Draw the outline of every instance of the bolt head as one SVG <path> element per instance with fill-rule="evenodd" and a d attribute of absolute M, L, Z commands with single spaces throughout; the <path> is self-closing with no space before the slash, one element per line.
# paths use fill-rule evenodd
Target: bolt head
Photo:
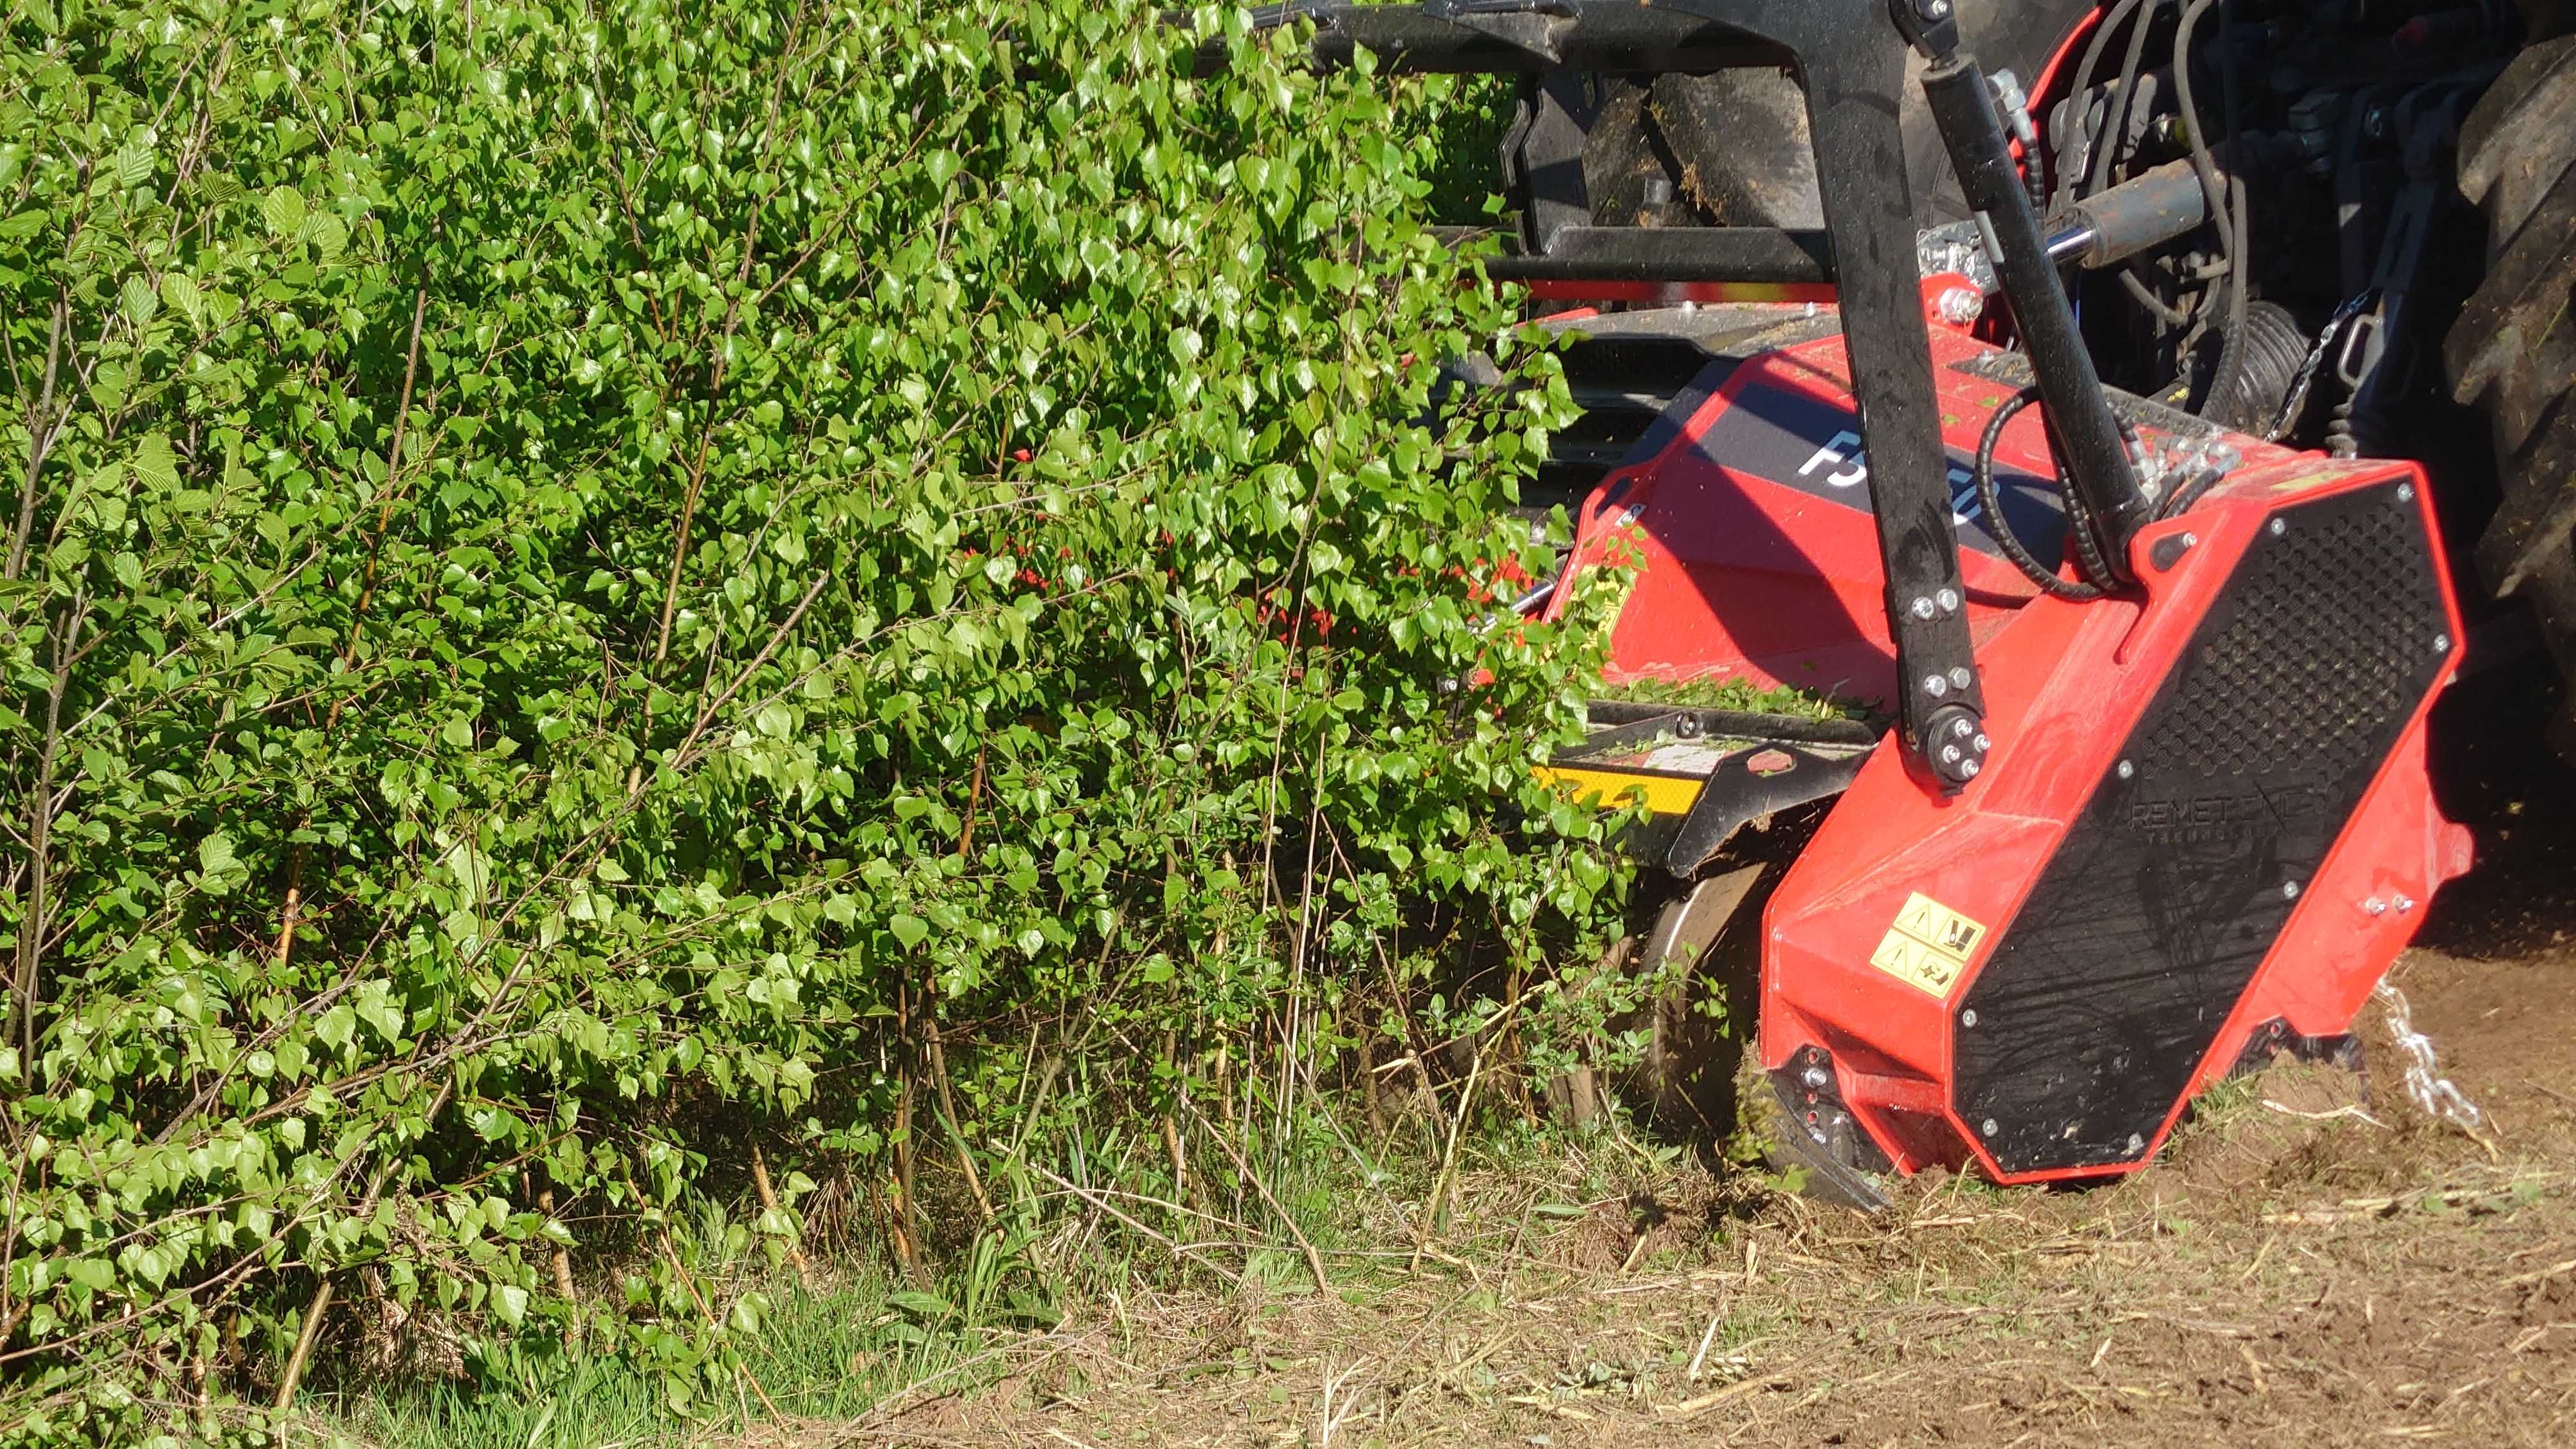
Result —
<path fill-rule="evenodd" d="M 1960 773 L 1964 778 L 1973 779 L 1981 772 L 1981 762 L 1973 757 L 1961 763 L 1959 767 Z"/>
<path fill-rule="evenodd" d="M 2411 503 L 2415 497 L 2415 491 L 2411 483 L 2401 482 L 2395 491 L 2395 497 L 2400 504 Z"/>
<path fill-rule="evenodd" d="M 1910 610 L 1915 617 L 1926 621 L 1936 616 L 1936 606 L 1934 600 L 1928 596 L 1918 596 L 1911 601 Z"/>
<path fill-rule="evenodd" d="M 1960 1024 L 1965 1027 L 1973 1027 L 1977 1025 L 1978 1015 L 1974 1009 L 1967 1009 L 1960 1012 Z"/>
<path fill-rule="evenodd" d="M 2128 1138 L 2127 1149 L 2132 1156 L 2141 1153 L 2144 1149 L 2145 1143 L 2142 1135 L 2134 1133 Z"/>
<path fill-rule="evenodd" d="M 1801 1079 L 1805 1085 L 1814 1088 L 1821 1088 L 1829 1084 L 1830 1076 L 1822 1067 L 1810 1066 L 1803 1071 Z"/>
<path fill-rule="evenodd" d="M 1944 745 L 1940 752 L 1940 758 L 1945 763 L 1956 765 L 1962 758 L 1962 753 L 1957 745 Z"/>
<path fill-rule="evenodd" d="M 1982 732 L 1975 735 L 1972 744 L 1975 751 L 1982 754 L 1991 749 L 1991 742 L 1989 737 Z"/>
<path fill-rule="evenodd" d="M 2182 547 L 2186 550 L 2195 547 L 2199 541 L 2195 533 L 2187 531 L 2181 535 L 2180 542 Z"/>
<path fill-rule="evenodd" d="M 1940 698 L 1948 692 L 1949 682 L 1940 675 L 1927 675 L 1921 682 L 1921 687 L 1924 693 L 1934 698 Z"/>
<path fill-rule="evenodd" d="M 1981 1124 L 1981 1134 L 1988 1137 L 1995 1136 L 1999 1128 L 1996 1119 L 1986 1117 Z"/>
<path fill-rule="evenodd" d="M 2284 899 L 2294 899 L 2299 895 L 2301 887 L 2297 881 L 2285 881 L 2280 888 L 2280 892 Z"/>
<path fill-rule="evenodd" d="M 1958 666 L 1950 670 L 1948 677 L 1951 684 L 1958 689 L 1966 690 L 1974 682 L 1974 675 L 1967 666 Z"/>
<path fill-rule="evenodd" d="M 1938 591 L 1935 597 L 1941 611 L 1946 613 L 1955 611 L 1960 605 L 1961 597 L 1958 591 L 1952 588 L 1944 587 Z"/>
<path fill-rule="evenodd" d="M 2274 537 L 2285 535 L 2287 529 L 2286 520 L 2277 516 L 2270 520 L 2268 530 Z"/>
<path fill-rule="evenodd" d="M 1966 737 L 1973 733 L 1974 728 L 1971 722 L 1963 718 L 1954 721 L 1951 732 L 1956 737 Z"/>
<path fill-rule="evenodd" d="M 2448 652 L 2451 646 L 2451 640 L 2447 633 L 2436 634 L 2433 644 L 2434 650 L 2437 654 Z"/>
<path fill-rule="evenodd" d="M 2410 912 L 2418 903 L 2410 897 L 2398 895 L 2395 902 L 2397 910 L 2402 914 Z"/>
<path fill-rule="evenodd" d="M 2124 781 L 2133 778 L 2136 772 L 2135 766 L 2132 760 L 2124 759 L 2118 762 L 2116 769 L 2117 776 Z"/>

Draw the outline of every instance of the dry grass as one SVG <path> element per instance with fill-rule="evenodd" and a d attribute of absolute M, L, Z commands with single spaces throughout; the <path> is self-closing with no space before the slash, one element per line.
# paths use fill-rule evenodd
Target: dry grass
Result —
<path fill-rule="evenodd" d="M 2025 1443 L 2568 1443 L 2576 1413 L 2576 1089 L 2528 1084 L 2576 1080 L 2576 959 L 2484 966 L 2421 953 L 2404 967 L 2425 1024 L 2503 1125 L 2482 1142 L 2414 1118 L 2388 1083 L 2364 1101 L 2360 1078 L 2288 1065 L 2221 1093 L 2148 1173 L 2096 1191 L 1997 1190 L 1960 1177 L 1905 1183 L 1891 1212 L 1867 1219 L 1605 1140 L 1538 1163 L 1472 1163 L 1458 1177 L 1452 1218 L 1411 1272 L 1412 1206 L 1387 1198 L 1358 1206 L 1380 1246 L 1329 1251 L 1336 1292 L 1314 1294 L 1291 1247 L 1228 1293 L 1140 1294 L 994 1353 L 1008 1372 L 965 1393 L 926 1383 L 859 1421 L 765 1430 L 758 1442 L 1064 1445 L 1596 1445 Z M 2554 1024 L 2475 1013 L 2494 991 L 2553 1005 Z M 2533 1035 L 2555 1037 L 2556 1061 L 2531 1060 Z"/>

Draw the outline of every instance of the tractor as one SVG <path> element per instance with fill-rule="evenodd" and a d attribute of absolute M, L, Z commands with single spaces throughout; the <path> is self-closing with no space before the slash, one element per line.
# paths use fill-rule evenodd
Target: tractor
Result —
<path fill-rule="evenodd" d="M 2576 664 L 2576 11 L 2480 0 L 1467 0 L 1353 5 L 1330 0 L 1259 11 L 1260 24 L 1297 26 L 1318 63 L 1499 75 L 1502 226 L 1460 229 L 1551 331 L 1584 417 L 1561 435 L 1525 501 L 1563 528 L 1560 568 L 1519 606 L 1553 618 L 1595 574 L 1625 582 L 1586 739 L 1547 767 L 1565 789 L 1643 811 L 1631 842 L 1664 885 L 1643 958 L 1695 965 L 1722 936 L 1758 940 L 1757 1069 L 1780 1151 L 1831 1196 L 1873 1205 L 1885 1176 L 1941 1167 L 2017 1184 L 2117 1177 L 2148 1163 L 2202 1090 L 2281 1051 L 2352 1060 L 2354 1019 L 2472 846 L 2437 806 L 2427 769 L 2427 711 L 2461 674 L 2535 643 Z M 1853 706 L 1842 712 L 1741 707 L 1786 693 Z M 1512 386 L 1489 362 L 1460 360 L 1459 386 Z"/>

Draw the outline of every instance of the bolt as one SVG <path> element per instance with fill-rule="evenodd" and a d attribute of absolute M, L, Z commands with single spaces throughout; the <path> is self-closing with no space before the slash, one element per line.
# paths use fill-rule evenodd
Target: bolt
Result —
<path fill-rule="evenodd" d="M 2411 503 L 2415 497 L 2415 491 L 2411 483 L 2401 482 L 2395 492 L 2396 500 L 2402 504 Z"/>
<path fill-rule="evenodd" d="M 1918 15 L 1925 20 L 1937 22 L 1949 15 L 1951 7 L 1950 0 L 1917 0 L 1916 8 Z"/>
<path fill-rule="evenodd" d="M 2186 551 L 2196 546 L 2199 541 L 2194 533 L 2187 531 L 2181 535 L 2180 541 L 2182 548 Z"/>
<path fill-rule="evenodd" d="M 1949 680 L 1954 687 L 1964 690 L 1970 687 L 1974 680 L 1974 676 L 1970 669 L 1964 665 L 1952 668 L 1949 672 Z"/>
<path fill-rule="evenodd" d="M 1991 742 L 1988 736 L 1982 732 L 1975 735 L 1972 743 L 1975 751 L 1980 754 L 1987 752 L 1991 746 Z"/>
<path fill-rule="evenodd" d="M 1822 1067 L 1809 1066 L 1802 1074 L 1802 1080 L 1807 1086 L 1821 1089 L 1830 1083 L 1830 1075 Z"/>
<path fill-rule="evenodd" d="M 1947 587 L 1942 587 L 1935 596 L 1941 612 L 1946 613 L 1957 611 L 1962 598 L 1957 590 Z"/>
<path fill-rule="evenodd" d="M 2284 899 L 2295 899 L 2300 892 L 2300 884 L 2295 881 L 2285 881 L 2281 887 L 2281 893 Z"/>
<path fill-rule="evenodd" d="M 1978 1015 L 1974 1008 L 1961 1011 L 1960 1020 L 1962 1026 L 1971 1028 L 1977 1025 Z"/>
<path fill-rule="evenodd" d="M 2127 1150 L 2132 1155 L 2137 1155 L 2143 1151 L 2145 1144 L 2142 1135 L 2134 1133 L 2128 1139 Z"/>
<path fill-rule="evenodd" d="M 2363 902 L 2363 908 L 2367 914 L 2376 917 L 2384 914 L 2388 908 L 2387 903 L 2379 898 L 2372 897 Z"/>
<path fill-rule="evenodd" d="M 1969 720 L 1962 718 L 1954 721 L 1951 732 L 1954 737 L 1966 737 L 1973 733 L 1973 726 Z"/>
<path fill-rule="evenodd" d="M 1672 181 L 1668 177 L 1657 176 L 1648 178 L 1644 185 L 1644 199 L 1647 204 L 1660 206 L 1672 202 L 1675 194 Z"/>
<path fill-rule="evenodd" d="M 2285 519 L 2275 516 L 2269 523 L 2269 532 L 2276 537 L 2284 535 L 2287 527 Z"/>
<path fill-rule="evenodd" d="M 2413 899 L 2402 894 L 2397 896 L 2395 902 L 2397 910 L 2402 914 L 2410 912 L 2418 904 Z"/>
<path fill-rule="evenodd" d="M 2117 763 L 2116 773 L 2120 779 L 2125 780 L 2133 778 L 2135 774 L 2135 767 L 2132 761 L 2124 759 Z"/>
<path fill-rule="evenodd" d="M 1996 1135 L 1998 1128 L 1998 1122 L 1992 1118 L 1985 1118 L 1980 1126 L 1983 1135 L 1989 1137 Z"/>
<path fill-rule="evenodd" d="M 1940 698 L 1948 692 L 1949 685 L 1947 680 L 1938 674 L 1925 676 L 1921 683 L 1922 691 L 1933 698 Z"/>
<path fill-rule="evenodd" d="M 1942 762 L 1955 765 L 1962 759 L 1962 753 L 1957 745 L 1944 745 L 1939 753 Z"/>
<path fill-rule="evenodd" d="M 1980 773 L 1981 763 L 1977 759 L 1971 758 L 1962 763 L 1959 768 L 1962 777 L 1972 779 Z"/>
<path fill-rule="evenodd" d="M 1927 596 L 1917 596 L 1911 601 L 1910 610 L 1918 619 L 1929 620 L 1935 616 L 1936 608 L 1933 598 Z"/>
<path fill-rule="evenodd" d="M 1967 288 L 1953 287 L 1944 290 L 1936 300 L 1936 311 L 1941 321 L 1956 327 L 1965 327 L 1975 323 L 1982 314 L 1983 298 L 1979 293 Z"/>
<path fill-rule="evenodd" d="M 2433 646 L 2436 653 L 2447 653 L 2451 646 L 2451 640 L 2447 633 L 2438 633 L 2435 638 Z"/>

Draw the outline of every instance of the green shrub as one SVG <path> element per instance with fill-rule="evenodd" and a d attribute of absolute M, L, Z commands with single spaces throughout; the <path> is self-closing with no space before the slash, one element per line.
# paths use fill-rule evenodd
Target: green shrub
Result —
<path fill-rule="evenodd" d="M 1499 515 L 1567 404 L 1550 359 L 1421 223 L 1433 147 L 1389 118 L 1429 82 L 1318 74 L 1222 10 L 1175 30 L 1138 1 L 507 4 L 488 0 L 26 0 L 0 24 L 0 365 L 7 368 L 5 801 L 10 1007 L 0 1073 L 10 1151 L 0 1437 L 113 1437 L 186 1424 L 200 1393 L 268 1395 L 326 1281 L 357 1322 L 440 1322 L 486 1370 L 556 1354 L 575 1332 L 667 1373 L 675 1401 L 725 1382 L 758 1297 L 705 1292 L 662 1217 L 692 1187 L 740 1200 L 751 1142 L 768 1142 L 783 1201 L 736 1227 L 783 1253 L 813 1179 L 839 1173 L 908 1252 L 921 1250 L 920 1162 L 966 1153 L 976 1194 L 1016 1201 L 1038 1169 L 1172 1193 L 1170 1158 L 1073 1153 L 1080 1120 L 1232 1124 L 1225 1152 L 1189 1170 L 1227 1180 L 1369 1036 L 1502 992 L 1600 933 L 1625 889 L 1597 821 L 1530 785 L 1525 766 L 1568 728 L 1598 652 L 1585 628 L 1497 627 L 1490 593 L 1528 536 Z M 1533 386 L 1432 417 L 1436 363 L 1473 347 L 1525 361 Z M 1544 998 L 1518 1017 L 1536 1051 L 1601 1008 Z M 1222 78 L 1189 78 L 1200 36 L 1232 53 Z M 557 1246 L 585 1285 L 575 1302 L 554 1291 Z"/>

